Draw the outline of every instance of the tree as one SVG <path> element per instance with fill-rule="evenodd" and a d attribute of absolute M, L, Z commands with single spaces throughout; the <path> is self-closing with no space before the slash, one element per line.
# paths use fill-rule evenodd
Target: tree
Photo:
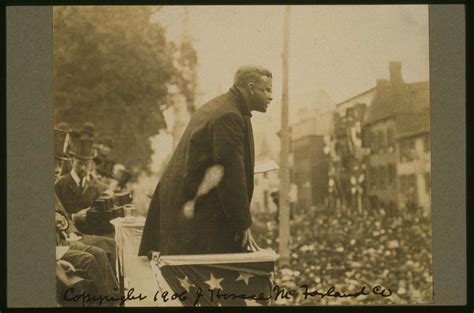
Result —
<path fill-rule="evenodd" d="M 167 87 L 170 82 L 182 80 L 181 74 L 173 64 L 173 56 L 178 49 L 165 38 L 163 27 L 156 23 L 150 23 L 150 17 L 160 7 L 138 6 L 130 6 L 62 7 L 54 7 L 53 19 L 54 103 L 56 123 L 63 121 L 75 128 L 80 128 L 84 122 L 90 121 L 96 125 L 99 136 L 108 136 L 114 138 L 113 158 L 129 167 L 141 170 L 146 169 L 152 153 L 148 138 L 158 133 L 159 128 L 167 128 L 159 105 L 166 103 Z"/>

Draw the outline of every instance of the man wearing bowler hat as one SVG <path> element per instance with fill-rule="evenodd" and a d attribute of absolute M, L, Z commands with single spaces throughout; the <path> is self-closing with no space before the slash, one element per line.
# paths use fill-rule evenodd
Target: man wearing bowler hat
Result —
<path fill-rule="evenodd" d="M 56 182 L 55 187 L 57 195 L 65 210 L 76 225 L 78 229 L 84 233 L 88 233 L 86 222 L 86 218 L 87 212 L 95 200 L 99 197 L 100 193 L 95 180 L 90 174 L 91 163 L 94 156 L 92 148 L 93 143 L 92 140 L 79 138 L 71 140 L 71 148 L 69 152 L 72 160 L 72 170 L 67 174 L 63 176 Z"/>
<path fill-rule="evenodd" d="M 95 134 L 96 136 L 96 130 L 94 124 L 93 124 L 89 122 L 85 122 L 80 132 L 81 133 L 81 137 L 85 139 L 89 139 L 94 140 Z"/>

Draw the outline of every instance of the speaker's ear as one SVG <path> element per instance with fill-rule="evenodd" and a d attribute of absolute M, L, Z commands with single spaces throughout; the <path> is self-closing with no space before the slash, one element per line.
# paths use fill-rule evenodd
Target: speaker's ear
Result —
<path fill-rule="evenodd" d="M 250 91 L 250 93 L 253 97 L 255 93 L 254 89 L 255 87 L 254 83 L 250 83 L 249 82 L 248 87 Z"/>

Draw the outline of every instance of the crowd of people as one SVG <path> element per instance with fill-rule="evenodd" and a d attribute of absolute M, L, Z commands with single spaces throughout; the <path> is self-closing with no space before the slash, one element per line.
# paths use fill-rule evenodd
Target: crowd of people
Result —
<path fill-rule="evenodd" d="M 295 207 L 292 211 L 290 222 L 290 266 L 284 266 L 277 263 L 275 274 L 275 283 L 287 289 L 298 289 L 302 284 L 322 292 L 332 287 L 341 292 L 356 292 L 363 286 L 370 288 L 379 285 L 393 292 L 389 297 L 381 297 L 374 294 L 356 298 L 314 297 L 304 299 L 302 295 L 280 300 L 275 304 L 289 305 L 336 304 L 406 304 L 431 302 L 432 297 L 431 216 L 416 215 L 388 214 L 384 209 L 365 211 L 361 214 L 347 210 L 334 211 L 327 209 L 302 210 Z M 121 292 L 117 278 L 114 233 L 98 235 L 88 227 L 87 215 L 99 197 L 116 195 L 127 190 L 127 182 L 130 176 L 124 166 L 113 161 L 110 157 L 113 142 L 108 138 L 98 139 L 93 125 L 87 122 L 80 131 L 71 130 L 64 122 L 55 126 L 55 182 L 56 240 L 57 246 L 69 246 L 68 250 L 57 262 L 58 302 L 65 306 L 82 305 L 78 303 L 64 302 L 64 294 L 68 287 L 75 286 L 75 293 L 85 292 L 119 297 Z M 272 213 L 263 210 L 253 213 L 252 232 L 259 246 L 278 250 L 278 211 Z M 117 305 L 117 302 L 106 302 L 101 305 Z"/>
<path fill-rule="evenodd" d="M 290 266 L 277 265 L 275 275 L 275 283 L 288 289 L 297 289 L 302 285 L 308 285 L 309 289 L 324 292 L 334 286 L 337 291 L 349 293 L 358 291 L 365 285 L 368 289 L 380 285 L 393 293 L 388 297 L 383 297 L 372 294 L 355 298 L 309 297 L 305 300 L 302 296 L 285 300 L 279 300 L 276 304 L 288 305 L 295 304 L 311 305 L 326 304 L 407 304 L 432 302 L 431 216 L 409 216 L 401 215 L 389 216 L 383 209 L 362 214 L 346 211 L 338 212 L 327 210 L 295 210 L 290 221 Z M 278 220 L 265 212 L 258 212 L 254 219 L 253 233 L 261 247 L 270 247 L 278 252 Z"/>
<path fill-rule="evenodd" d="M 60 251 L 68 250 L 57 257 L 56 270 L 58 305 L 67 306 L 80 306 L 84 304 L 79 301 L 69 301 L 77 294 L 85 292 L 91 295 L 114 297 L 120 297 L 121 293 L 116 271 L 116 250 L 113 232 L 101 230 L 91 226 L 88 217 L 89 212 L 94 209 L 95 201 L 102 197 L 111 198 L 118 193 L 127 192 L 127 185 L 130 175 L 123 165 L 117 163 L 110 158 L 112 143 L 111 139 L 105 138 L 98 139 L 94 125 L 90 123 L 85 123 L 80 131 L 72 130 L 66 123 L 59 123 L 54 129 L 55 153 L 55 205 L 56 227 L 56 244 Z M 100 305 L 105 306 L 116 306 L 118 302 L 106 301 Z M 99 305 L 96 301 L 84 305 Z"/>

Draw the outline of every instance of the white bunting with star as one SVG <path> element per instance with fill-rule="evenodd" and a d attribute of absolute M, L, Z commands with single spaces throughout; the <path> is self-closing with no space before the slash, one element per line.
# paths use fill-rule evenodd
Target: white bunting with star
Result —
<path fill-rule="evenodd" d="M 211 290 L 218 289 L 222 289 L 221 282 L 225 279 L 223 278 L 218 278 L 214 277 L 213 273 L 211 273 L 210 279 L 206 281 L 203 282 L 209 285 Z"/>
<path fill-rule="evenodd" d="M 249 273 L 243 272 L 239 272 L 239 277 L 235 280 L 238 281 L 242 281 L 242 279 L 247 286 L 249 284 L 249 280 L 252 276 L 253 277 L 255 276 Z"/>

